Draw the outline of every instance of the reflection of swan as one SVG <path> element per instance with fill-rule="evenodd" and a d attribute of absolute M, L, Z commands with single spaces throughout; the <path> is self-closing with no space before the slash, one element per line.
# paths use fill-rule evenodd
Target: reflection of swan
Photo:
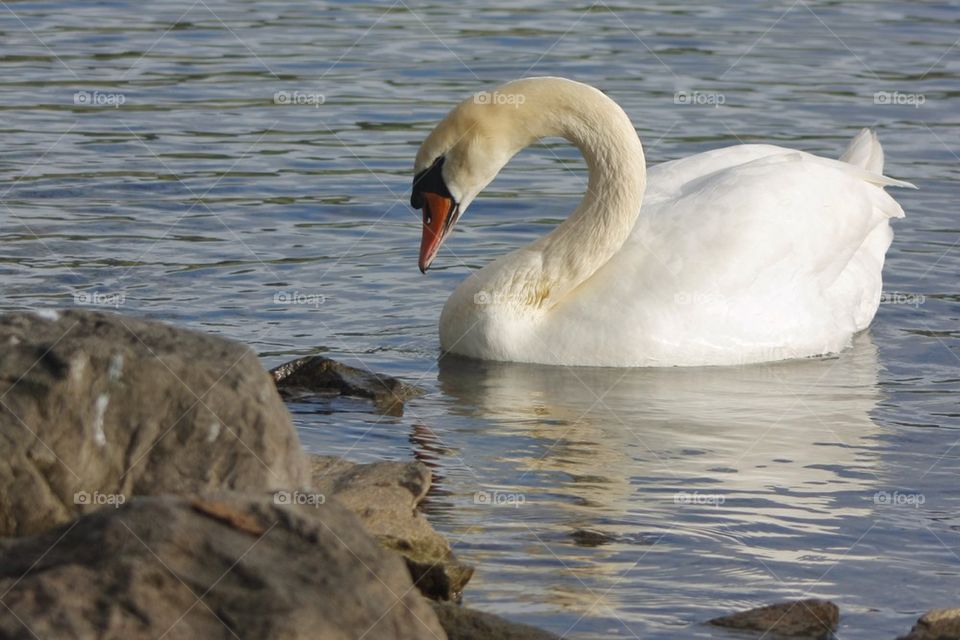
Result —
<path fill-rule="evenodd" d="M 865 130 L 855 138 L 840 162 L 770 145 L 736 145 L 660 165 L 646 172 L 642 147 L 632 124 L 620 107 L 594 88 L 560 78 L 535 78 L 512 82 L 459 104 L 430 134 L 417 153 L 412 204 L 424 210 L 420 268 L 425 271 L 459 217 L 513 155 L 539 138 L 561 135 L 581 149 L 590 171 L 588 191 L 577 210 L 550 234 L 485 266 L 461 284 L 446 303 L 439 326 L 443 350 L 484 359 L 574 365 L 628 366 L 734 364 L 792 358 L 840 351 L 871 321 L 879 303 L 884 255 L 893 235 L 887 219 L 904 215 L 901 208 L 881 187 L 906 184 L 882 176 L 883 153 L 876 136 Z"/>
<path fill-rule="evenodd" d="M 529 508 L 517 511 L 472 506 L 479 513 L 460 515 L 469 522 L 482 522 L 485 538 L 511 535 L 551 542 L 549 552 L 532 543 L 522 546 L 531 566 L 552 561 L 556 553 L 583 580 L 599 581 L 590 589 L 557 595 L 556 604 L 589 607 L 604 593 L 604 601 L 616 611 L 626 597 L 619 576 L 649 550 L 651 554 L 630 577 L 642 590 L 661 582 L 675 589 L 721 581 L 772 581 L 763 563 L 796 563 L 805 567 L 836 562 L 849 547 L 829 542 L 846 518 L 869 517 L 880 467 L 875 441 L 880 429 L 869 418 L 878 400 L 876 351 L 867 334 L 858 334 L 851 348 L 836 357 L 736 367 L 618 369 L 549 367 L 512 363 L 482 362 L 447 356 L 440 360 L 439 387 L 460 415 L 474 417 L 482 426 L 471 432 L 466 462 L 477 471 L 482 489 L 524 493 Z M 558 530 L 576 545 L 580 530 L 597 531 L 614 542 L 584 554 L 548 536 Z M 475 552 L 480 565 L 510 576 L 515 569 L 496 555 Z M 518 517 L 535 523 L 537 539 L 517 525 Z M 657 540 L 666 537 L 653 548 L 633 545 Z M 692 550 L 712 558 L 698 561 Z M 606 585 L 621 585 L 607 596 Z M 657 553 L 672 553 L 668 561 Z"/>
<path fill-rule="evenodd" d="M 617 477 L 628 483 L 633 472 L 650 473 L 685 484 L 692 478 L 713 476 L 726 489 L 761 492 L 773 487 L 819 486 L 837 480 L 837 471 L 849 472 L 843 482 L 871 481 L 872 455 L 862 449 L 878 430 L 868 416 L 878 399 L 876 350 L 867 333 L 857 335 L 852 348 L 836 357 L 724 368 L 652 368 L 638 369 L 545 367 L 515 363 L 481 362 L 448 356 L 440 359 L 440 389 L 455 400 L 453 411 L 480 416 L 503 429 L 542 439 L 548 448 L 536 451 L 543 456 L 516 463 L 558 469 L 570 466 L 571 475 Z"/>

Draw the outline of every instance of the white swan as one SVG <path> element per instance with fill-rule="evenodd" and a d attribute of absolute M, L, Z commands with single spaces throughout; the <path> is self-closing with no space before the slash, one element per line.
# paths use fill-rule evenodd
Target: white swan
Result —
<path fill-rule="evenodd" d="M 871 322 L 880 301 L 883 258 L 893 236 L 888 219 L 904 216 L 900 205 L 882 189 L 885 185 L 913 186 L 882 176 L 883 152 L 874 133 L 862 130 L 839 161 L 771 145 L 745 144 L 710 151 L 646 169 L 642 146 L 628 117 L 616 103 L 593 87 L 560 78 L 532 78 L 515 81 L 462 102 L 429 134 L 417 153 L 411 205 L 424 211 L 419 267 L 425 272 L 459 217 L 513 155 L 538 139 L 559 135 L 579 147 L 589 168 L 588 191 L 575 211 L 551 233 L 490 263 L 460 284 L 445 304 L 439 324 L 442 350 L 482 359 L 568 365 L 621 366 L 728 365 L 812 356 L 840 351 Z"/>

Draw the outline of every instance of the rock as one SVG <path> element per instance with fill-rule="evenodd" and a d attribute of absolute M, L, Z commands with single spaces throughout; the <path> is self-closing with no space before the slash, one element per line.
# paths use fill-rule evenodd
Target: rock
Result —
<path fill-rule="evenodd" d="M 425 497 L 431 485 L 431 473 L 425 465 L 414 462 L 407 463 L 386 461 L 367 464 L 356 464 L 338 457 L 310 455 L 312 486 L 319 490 L 325 490 L 347 504 L 364 507 L 381 507 L 395 510 L 412 511 Z M 382 520 L 370 520 L 371 524 L 380 525 Z"/>
<path fill-rule="evenodd" d="M 570 537 L 576 545 L 586 547 L 595 547 L 611 543 L 617 541 L 617 537 L 608 533 L 600 531 L 588 529 L 576 529 L 570 533 Z"/>
<path fill-rule="evenodd" d="M 839 620 L 839 609 L 833 602 L 816 599 L 807 599 L 773 604 L 709 620 L 710 624 L 744 630 L 752 630 L 783 637 L 827 638 L 836 630 Z"/>
<path fill-rule="evenodd" d="M 429 490 L 431 479 L 429 468 L 419 463 L 382 462 L 370 464 L 351 464 L 337 458 L 311 456 L 313 486 L 316 491 L 335 498 L 360 516 L 367 531 L 372 534 L 386 547 L 403 554 L 414 582 L 424 595 L 431 598 L 445 600 L 459 600 L 465 585 L 472 576 L 474 568 L 458 561 L 446 539 L 434 530 L 423 515 L 416 508 Z"/>
<path fill-rule="evenodd" d="M 454 604 L 434 601 L 431 605 L 446 633 L 449 640 L 559 640 L 560 636 L 526 625 L 508 621 L 495 615 L 477 611 Z"/>
<path fill-rule="evenodd" d="M 402 415 L 403 406 L 406 400 L 419 394 L 419 390 L 392 377 L 351 367 L 322 356 L 308 356 L 287 363 L 275 368 L 271 371 L 278 389 L 286 400 L 297 400 L 314 395 L 338 395 L 355 396 L 372 399 L 379 411 L 392 415 Z"/>
<path fill-rule="evenodd" d="M 897 640 L 960 640 L 960 608 L 944 608 L 942 609 L 932 609 L 919 618 L 909 634 Z"/>
<path fill-rule="evenodd" d="M 222 489 L 259 492 L 307 485 L 307 465 L 295 430 L 271 379 L 249 348 L 235 342 L 150 321 L 106 313 L 72 310 L 14 313 L 0 317 L 0 536 L 31 534 L 70 520 L 82 512 L 144 494 L 183 494 Z"/>
<path fill-rule="evenodd" d="M 120 640 L 205 638 L 354 640 L 359 637 L 420 640 L 446 637 L 427 601 L 417 593 L 401 560 L 366 535 L 355 515 L 334 502 L 316 506 L 278 506 L 270 497 L 222 493 L 192 499 L 172 496 L 135 498 L 118 509 L 101 509 L 63 526 L 39 535 L 0 542 L 0 588 L 6 608 L 0 616 L 0 636 Z"/>

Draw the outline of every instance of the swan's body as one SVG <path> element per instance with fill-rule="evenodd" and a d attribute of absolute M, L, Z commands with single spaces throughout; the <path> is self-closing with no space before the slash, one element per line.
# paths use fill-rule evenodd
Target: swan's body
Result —
<path fill-rule="evenodd" d="M 589 191 L 575 212 L 554 231 L 527 246 L 499 258 L 466 279 L 448 299 L 440 319 L 440 339 L 443 350 L 483 359 L 571 365 L 624 366 L 718 365 L 777 360 L 837 352 L 870 323 L 880 302 L 883 258 L 892 239 L 889 218 L 904 216 L 901 208 L 883 189 L 884 185 L 903 184 L 882 176 L 883 153 L 874 134 L 864 130 L 839 161 L 770 145 L 740 145 L 702 153 L 645 170 L 642 148 L 630 120 L 614 102 L 591 87 L 558 78 L 536 78 L 510 83 L 496 90 L 500 104 L 461 103 L 426 139 L 417 158 L 418 178 L 438 172 L 450 202 L 453 221 L 516 151 L 539 138 L 560 135 L 580 147 L 590 170 Z M 453 222 L 441 229 L 426 207 L 424 241 L 431 249 L 421 254 L 421 268 L 426 268 Z"/>

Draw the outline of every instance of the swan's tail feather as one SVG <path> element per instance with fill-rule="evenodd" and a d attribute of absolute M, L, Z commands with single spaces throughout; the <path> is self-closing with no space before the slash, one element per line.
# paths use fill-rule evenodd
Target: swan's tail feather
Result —
<path fill-rule="evenodd" d="M 884 156 L 883 150 L 876 132 L 864 127 L 853 139 L 839 159 L 869 171 L 878 174 L 883 174 Z"/>
<path fill-rule="evenodd" d="M 867 181 L 880 186 L 892 186 L 916 188 L 912 183 L 894 179 L 883 175 L 884 153 L 876 132 L 864 127 L 853 139 L 839 159 L 872 175 L 863 177 Z"/>

